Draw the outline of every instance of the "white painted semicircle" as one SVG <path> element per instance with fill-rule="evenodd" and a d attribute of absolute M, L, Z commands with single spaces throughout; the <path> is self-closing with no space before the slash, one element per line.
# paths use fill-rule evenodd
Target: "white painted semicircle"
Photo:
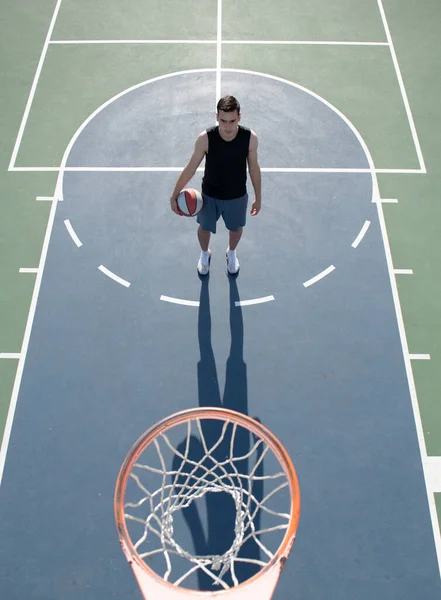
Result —
<path fill-rule="evenodd" d="M 62 185 L 65 171 L 68 158 L 72 148 L 81 133 L 91 120 L 109 105 L 123 96 L 139 88 L 164 79 L 190 74 L 216 72 L 217 68 L 207 68 L 203 69 L 197 69 L 180 71 L 166 74 L 136 84 L 120 92 L 108 100 L 100 106 L 82 123 L 73 136 L 67 146 L 61 162 L 59 173 L 56 186 L 56 196 L 58 200 L 63 200 Z M 337 108 L 323 97 L 303 86 L 292 81 L 277 76 L 250 70 L 226 68 L 222 68 L 221 72 L 241 73 L 271 79 L 299 89 L 317 99 L 328 107 L 334 112 L 347 124 L 358 140 L 365 153 L 370 169 L 373 186 L 373 202 L 379 202 L 380 197 L 373 159 L 365 141 L 359 132 L 350 120 Z"/>

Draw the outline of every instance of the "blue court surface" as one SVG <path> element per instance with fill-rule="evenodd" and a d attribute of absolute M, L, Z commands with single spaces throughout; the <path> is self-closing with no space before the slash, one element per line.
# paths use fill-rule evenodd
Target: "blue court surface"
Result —
<path fill-rule="evenodd" d="M 263 208 L 258 217 L 249 217 L 238 252 L 242 267 L 238 278 L 228 278 L 225 271 L 226 232 L 221 224 L 211 243 L 212 256 L 210 276 L 201 282 L 196 273 L 198 250 L 195 221 L 172 214 L 168 199 L 179 172 L 171 170 L 187 163 L 197 134 L 214 123 L 215 71 L 186 72 L 139 85 L 103 107 L 79 133 L 67 155 L 62 185 L 62 200 L 58 203 L 10 441 L 0 497 L 1 576 L 0 597 L 9 600 L 137 599 L 141 597 L 118 543 L 113 516 L 113 491 L 119 468 L 132 443 L 154 422 L 181 409 L 197 406 L 224 406 L 257 418 L 281 439 L 296 466 L 303 500 L 297 540 L 273 598 L 311 600 L 433 600 L 440 597 L 441 587 L 414 420 L 369 159 L 356 131 L 330 105 L 303 89 L 277 79 L 244 72 L 224 70 L 221 91 L 239 96 L 244 109 L 242 123 L 258 132 L 263 173 Z M 83 245 L 77 247 L 67 229 L 66 220 Z M 207 527 L 224 535 L 215 516 Z M 190 100 L 194 89 L 200 90 L 197 106 Z M 201 175 L 198 171 L 191 185 L 199 188 Z"/>

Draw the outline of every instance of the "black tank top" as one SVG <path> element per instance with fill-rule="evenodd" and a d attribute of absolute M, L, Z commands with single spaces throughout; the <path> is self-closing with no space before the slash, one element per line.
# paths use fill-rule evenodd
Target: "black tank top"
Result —
<path fill-rule="evenodd" d="M 208 152 L 206 156 L 205 170 L 202 182 L 202 192 L 208 196 L 223 200 L 238 198 L 246 194 L 247 166 L 251 130 L 239 125 L 236 137 L 231 141 L 226 141 L 219 135 L 219 125 L 207 129 L 208 141 Z"/>

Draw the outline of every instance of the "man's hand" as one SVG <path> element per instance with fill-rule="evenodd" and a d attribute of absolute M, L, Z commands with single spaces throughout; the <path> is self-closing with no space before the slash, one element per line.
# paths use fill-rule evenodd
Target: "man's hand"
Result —
<path fill-rule="evenodd" d="M 250 212 L 251 216 L 255 216 L 260 212 L 261 206 L 261 201 L 254 200 L 253 204 L 252 205 L 251 210 Z"/>
<path fill-rule="evenodd" d="M 177 198 L 172 198 L 174 197 L 170 198 L 170 202 L 171 210 L 177 214 L 181 216 L 182 216 L 183 213 L 180 210 L 177 203 Z"/>

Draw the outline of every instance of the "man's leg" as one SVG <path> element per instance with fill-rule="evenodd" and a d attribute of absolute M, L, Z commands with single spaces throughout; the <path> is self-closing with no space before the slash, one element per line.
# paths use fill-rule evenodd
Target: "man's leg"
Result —
<path fill-rule="evenodd" d="M 237 231 L 229 231 L 229 248 L 232 252 L 233 251 L 235 250 L 241 238 L 243 231 L 243 227 L 239 227 Z"/>
<path fill-rule="evenodd" d="M 225 224 L 229 230 L 229 247 L 227 250 L 227 269 L 230 274 L 234 274 L 238 273 L 240 266 L 236 253 L 236 248 L 241 238 L 243 232 L 243 228 L 246 223 L 246 213 L 248 200 L 248 196 L 246 193 L 243 197 L 225 202 L 225 208 L 223 216 Z"/>
<path fill-rule="evenodd" d="M 211 233 L 210 231 L 206 231 L 202 229 L 200 225 L 199 224 L 197 235 L 198 233 L 198 238 L 201 248 L 201 250 L 205 252 L 208 251 L 209 244 Z"/>
<path fill-rule="evenodd" d="M 209 271 L 210 263 L 211 252 L 208 247 L 211 234 L 211 232 L 203 230 L 199 224 L 198 231 L 198 238 L 201 248 L 201 254 L 198 262 L 197 269 L 200 275 L 207 275 Z"/>
<path fill-rule="evenodd" d="M 242 235 L 243 227 L 239 227 L 236 231 L 229 231 L 229 247 L 226 252 L 227 262 L 227 269 L 230 274 L 234 274 L 238 273 L 240 266 L 239 261 L 236 254 L 236 248 Z"/>

